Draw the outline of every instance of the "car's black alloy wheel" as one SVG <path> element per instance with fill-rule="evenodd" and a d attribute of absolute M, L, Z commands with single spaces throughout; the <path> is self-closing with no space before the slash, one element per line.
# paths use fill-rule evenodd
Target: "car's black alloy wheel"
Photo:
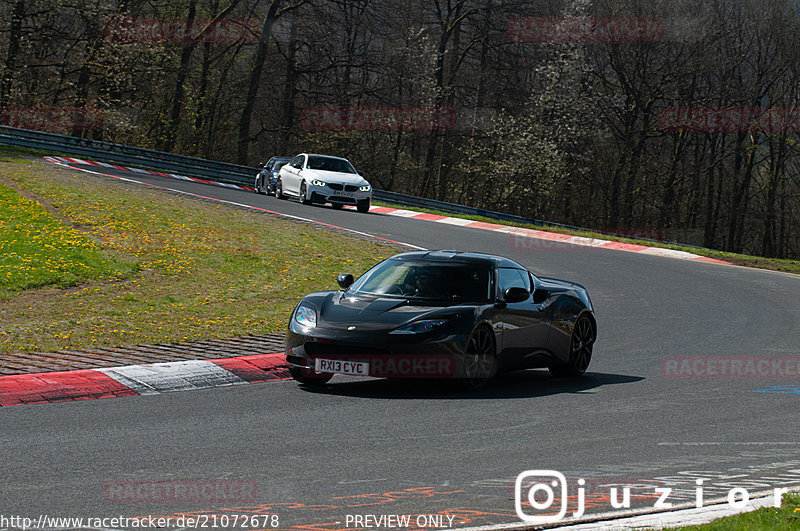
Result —
<path fill-rule="evenodd" d="M 280 179 L 276 182 L 275 189 L 275 196 L 279 199 L 284 199 L 287 197 L 283 194 L 282 187 L 282 183 Z"/>
<path fill-rule="evenodd" d="M 468 341 L 464 357 L 464 377 L 463 382 L 466 388 L 471 389 L 478 389 L 483 387 L 494 377 L 496 370 L 496 360 L 495 343 L 493 334 L 488 328 L 481 326 L 473 332 Z"/>
<path fill-rule="evenodd" d="M 584 374 L 590 363 L 592 355 L 593 346 L 596 336 L 594 326 L 591 320 L 583 314 L 578 318 L 573 329 L 570 345 L 569 361 L 565 364 L 554 365 L 549 368 L 551 373 L 555 376 L 579 376 Z"/>

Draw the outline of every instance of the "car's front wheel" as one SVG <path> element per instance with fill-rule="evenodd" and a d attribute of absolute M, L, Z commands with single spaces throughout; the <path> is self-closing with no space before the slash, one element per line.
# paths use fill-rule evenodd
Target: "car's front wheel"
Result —
<path fill-rule="evenodd" d="M 343 208 L 344 204 L 342 203 L 331 203 L 332 208 L 338 210 Z"/>
<path fill-rule="evenodd" d="M 369 212 L 370 208 L 370 202 L 369 198 L 364 200 L 360 201 L 357 202 L 357 208 L 358 212 L 364 213 Z"/>
<path fill-rule="evenodd" d="M 280 179 L 279 178 L 275 186 L 275 196 L 279 199 L 285 199 L 286 197 L 283 193 L 282 187 L 282 183 Z"/>
<path fill-rule="evenodd" d="M 592 355 L 593 345 L 596 338 L 596 332 L 592 320 L 585 315 L 581 315 L 575 323 L 571 337 L 569 358 L 567 363 L 556 364 L 549 367 L 550 373 L 557 377 L 564 377 L 579 376 L 584 374 L 589 365 Z"/>
<path fill-rule="evenodd" d="M 307 187 L 305 182 L 301 183 L 299 199 L 300 203 L 306 205 L 310 204 L 311 202 L 307 196 Z"/>
<path fill-rule="evenodd" d="M 317 375 L 311 371 L 308 369 L 302 369 L 295 367 L 289 367 L 289 371 L 294 380 L 305 385 L 314 386 L 323 385 L 329 381 L 332 378 L 333 374 L 325 375 Z M 314 376 L 310 375 L 314 374 Z"/>
<path fill-rule="evenodd" d="M 464 355 L 464 374 L 463 383 L 466 388 L 472 390 L 479 389 L 486 386 L 495 375 L 497 367 L 496 353 L 494 335 L 488 328 L 481 326 L 473 332 L 468 341 Z"/>

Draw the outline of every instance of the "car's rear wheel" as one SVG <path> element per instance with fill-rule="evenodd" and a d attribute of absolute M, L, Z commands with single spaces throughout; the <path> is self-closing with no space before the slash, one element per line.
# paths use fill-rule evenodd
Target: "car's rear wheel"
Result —
<path fill-rule="evenodd" d="M 311 386 L 323 385 L 329 381 L 332 378 L 333 374 L 325 375 L 318 375 L 310 370 L 308 369 L 302 369 L 295 367 L 290 367 L 289 371 L 294 380 L 300 383 Z"/>
<path fill-rule="evenodd" d="M 311 204 L 311 202 L 307 196 L 307 189 L 306 184 L 304 181 L 301 185 L 300 190 L 300 194 L 299 199 L 300 203 L 305 205 L 310 204 Z"/>
<path fill-rule="evenodd" d="M 479 389 L 486 386 L 495 375 L 497 366 L 495 343 L 493 334 L 488 328 L 481 326 L 472 333 L 467 343 L 464 358 L 464 374 L 463 383 L 466 388 L 472 390 Z"/>
<path fill-rule="evenodd" d="M 369 212 L 370 208 L 370 201 L 371 200 L 367 199 L 366 200 L 360 201 L 357 202 L 357 208 L 358 212 L 364 213 Z"/>
<path fill-rule="evenodd" d="M 593 345 L 596 338 L 596 332 L 592 320 L 585 315 L 581 315 L 576 322 L 571 336 L 569 357 L 568 362 L 549 366 L 550 371 L 554 376 L 561 377 L 572 377 L 584 374 L 590 363 L 592 355 Z"/>
<path fill-rule="evenodd" d="M 275 187 L 275 196 L 279 199 L 285 199 L 286 197 L 283 193 L 281 180 L 279 179 L 276 184 Z"/>
<path fill-rule="evenodd" d="M 258 177 L 255 179 L 254 190 L 256 194 L 261 194 L 260 181 L 260 177 Z"/>

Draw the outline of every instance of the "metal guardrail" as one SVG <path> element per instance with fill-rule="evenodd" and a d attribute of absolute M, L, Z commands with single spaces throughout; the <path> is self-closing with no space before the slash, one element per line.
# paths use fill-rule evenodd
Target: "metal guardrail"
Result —
<path fill-rule="evenodd" d="M 0 126 L 0 144 L 52 152 L 107 162 L 130 165 L 155 170 L 175 172 L 183 175 L 199 177 L 225 183 L 252 185 L 260 168 L 246 166 L 180 155 L 107 142 L 4 126 Z M 614 236 L 625 237 L 629 236 L 611 231 L 600 231 L 524 217 L 500 212 L 382 190 L 374 189 L 373 194 L 374 199 L 404 206 L 422 208 L 457 214 L 480 216 L 487 218 L 560 229 L 592 232 Z M 638 237 L 634 239 L 650 242 L 671 244 L 700 249 L 705 247 Z"/>
<path fill-rule="evenodd" d="M 0 144 L 18 147 L 48 151 L 52 151 L 77 157 L 121 164 L 126 164 L 156 170 L 174 172 L 228 183 L 252 185 L 259 169 L 246 166 L 180 155 L 107 142 L 4 126 L 0 126 Z"/>

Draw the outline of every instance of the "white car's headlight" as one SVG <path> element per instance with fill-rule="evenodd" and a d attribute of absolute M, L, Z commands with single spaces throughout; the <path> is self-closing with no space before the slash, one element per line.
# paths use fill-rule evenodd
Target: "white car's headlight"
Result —
<path fill-rule="evenodd" d="M 311 184 L 315 186 L 319 186 L 322 187 L 326 186 L 326 183 L 322 181 L 317 179 L 313 179 L 312 181 L 311 179 Z"/>
<path fill-rule="evenodd" d="M 359 191 L 363 192 L 367 192 L 371 189 L 370 185 L 359 186 Z"/>
<path fill-rule="evenodd" d="M 299 324 L 306 327 L 315 327 L 317 323 L 317 313 L 315 309 L 311 307 L 304 304 L 302 304 L 296 309 L 294 317 L 295 321 Z"/>

